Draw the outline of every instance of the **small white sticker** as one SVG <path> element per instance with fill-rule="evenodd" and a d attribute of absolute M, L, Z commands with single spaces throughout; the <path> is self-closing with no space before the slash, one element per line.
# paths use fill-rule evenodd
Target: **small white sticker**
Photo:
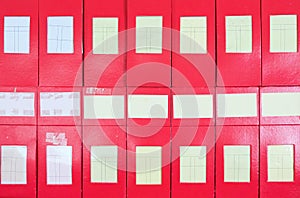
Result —
<path fill-rule="evenodd" d="M 65 133 L 59 133 L 47 132 L 46 135 L 46 142 L 48 143 L 52 143 L 53 145 L 66 146 L 67 146 L 67 143 L 68 139 L 66 137 Z"/>
<path fill-rule="evenodd" d="M 34 97 L 34 93 L 30 92 L 0 92 L 0 116 L 4 116 L 15 117 L 19 116 L 24 117 L 34 117 L 35 113 L 34 102 L 35 102 Z"/>
<path fill-rule="evenodd" d="M 80 116 L 80 93 L 78 92 L 44 92 L 40 93 L 40 114 L 42 117 L 61 116 Z"/>

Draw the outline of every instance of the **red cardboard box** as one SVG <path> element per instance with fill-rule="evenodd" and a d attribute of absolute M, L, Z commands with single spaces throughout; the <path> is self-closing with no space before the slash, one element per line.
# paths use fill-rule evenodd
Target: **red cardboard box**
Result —
<path fill-rule="evenodd" d="M 137 130 L 137 127 L 129 127 L 127 133 L 127 181 L 127 197 L 130 198 L 144 197 L 145 198 L 155 197 L 166 198 L 170 197 L 170 147 L 170 128 L 168 127 L 154 128 L 156 127 L 149 127 L 147 131 L 145 130 Z"/>
<path fill-rule="evenodd" d="M 296 197 L 300 196 L 300 190 L 298 187 L 300 182 L 299 178 L 300 174 L 299 169 L 299 152 L 299 141 L 300 139 L 299 126 L 295 126 L 289 125 L 281 126 L 265 126 L 261 127 L 260 138 L 260 197 L 266 198 L 271 196 L 275 198 L 286 197 Z M 274 173 L 272 174 L 269 170 L 273 168 L 277 168 L 277 171 L 281 171 L 284 167 L 286 171 L 277 174 L 278 178 L 274 177 Z M 271 155 L 274 154 L 270 148 L 275 146 L 277 152 L 275 156 L 278 159 L 274 159 Z M 283 146 L 285 147 L 283 153 L 279 153 L 278 149 Z M 274 162 L 276 163 L 278 160 L 281 161 L 274 166 Z M 290 163 L 290 167 L 286 165 Z"/>
<path fill-rule="evenodd" d="M 173 28 L 172 37 L 172 87 L 185 87 L 186 81 L 188 81 L 193 87 L 214 86 L 215 84 L 215 1 L 211 0 L 190 0 L 186 1 L 182 0 L 172 0 L 172 30 Z"/>
<path fill-rule="evenodd" d="M 150 1 L 146 0 L 129 0 L 127 3 L 127 29 L 130 29 L 127 33 L 128 38 L 127 43 L 127 85 L 135 87 L 140 86 L 158 86 L 160 87 L 165 86 L 169 87 L 171 84 L 171 37 L 171 0 L 167 0 L 163 1 L 155 0 Z M 168 29 L 161 29 L 163 28 L 170 28 Z"/>
<path fill-rule="evenodd" d="M 262 70 L 262 83 L 264 86 L 277 85 L 299 85 L 300 81 L 299 76 L 300 72 L 299 61 L 300 63 L 299 48 L 300 42 L 297 35 L 299 33 L 300 23 L 297 23 L 297 19 L 300 12 L 300 2 L 296 0 L 291 0 L 287 2 L 283 0 L 274 1 L 270 0 L 264 0 L 262 3 Z M 278 34 L 284 35 L 280 38 L 278 36 Z M 285 15 L 289 15 L 289 17 L 283 16 Z"/>
<path fill-rule="evenodd" d="M 176 198 L 187 197 L 207 197 L 214 198 L 214 158 L 215 132 L 214 127 L 194 126 L 190 126 L 186 127 L 172 127 L 172 188 L 172 197 Z"/>
<path fill-rule="evenodd" d="M 125 59 L 126 41 L 126 33 L 124 32 L 126 29 L 126 7 L 125 0 L 114 0 L 109 2 L 92 0 L 88 0 L 84 2 L 84 23 L 85 27 L 84 40 L 84 86 L 116 87 L 115 86 L 121 87 L 126 85 L 124 73 L 126 69 Z"/>
<path fill-rule="evenodd" d="M 82 158 L 81 153 L 81 126 L 40 126 L 38 130 L 38 193 L 39 197 L 61 197 L 68 196 L 76 198 L 81 198 L 81 162 Z"/>
<path fill-rule="evenodd" d="M 1 160 L 1 173 L 0 196 L 3 197 L 9 197 L 13 198 L 24 197 L 36 197 L 36 126 L 6 126 L 2 125 L 4 126 L 0 126 L 0 132 Z"/>
<path fill-rule="evenodd" d="M 0 73 L 6 75 L 1 75 L 0 82 L 1 86 L 38 86 L 38 0 L 21 1 L 13 0 L 11 1 L 1 1 L 0 5 L 2 9 L 0 16 L 1 20 L 0 21 L 0 57 L 1 55 L 0 64 Z"/>
<path fill-rule="evenodd" d="M 216 185 L 218 186 L 216 189 L 216 196 L 220 196 L 226 198 L 231 198 L 244 196 L 245 197 L 258 197 L 259 181 L 258 173 L 259 161 L 259 130 L 258 126 L 224 126 L 223 128 L 219 126 L 217 129 L 221 133 L 217 134 L 216 157 Z"/>
<path fill-rule="evenodd" d="M 58 0 L 41 0 L 39 3 L 39 86 L 82 86 L 82 66 L 81 68 L 82 60 L 82 0 L 68 0 L 62 2 Z"/>
<path fill-rule="evenodd" d="M 116 126 L 83 126 L 83 131 L 83 197 L 98 197 L 107 196 L 117 198 L 126 197 L 126 132 Z"/>
<path fill-rule="evenodd" d="M 222 86 L 224 80 L 224 86 L 257 86 L 261 84 L 261 37 L 260 6 L 261 0 L 247 0 L 242 3 L 237 0 L 232 0 L 226 1 L 218 0 L 216 4 L 217 6 L 217 44 L 218 42 L 217 51 L 217 63 L 220 74 L 218 77 L 218 86 Z"/>

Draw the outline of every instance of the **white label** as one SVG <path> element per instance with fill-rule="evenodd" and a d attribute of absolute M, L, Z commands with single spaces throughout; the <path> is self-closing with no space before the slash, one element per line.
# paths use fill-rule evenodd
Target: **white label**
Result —
<path fill-rule="evenodd" d="M 29 54 L 30 50 L 30 17 L 11 17 L 5 16 L 4 19 L 4 53 L 22 53 Z"/>
<path fill-rule="evenodd" d="M 161 16 L 137 16 L 136 19 L 136 53 L 156 53 L 161 54 L 162 52 L 162 31 L 163 17 Z"/>
<path fill-rule="evenodd" d="M 74 43 L 73 39 L 74 35 L 73 30 L 73 17 L 71 16 L 68 16 L 64 17 L 48 17 L 47 41 L 47 53 L 73 53 L 74 51 Z"/>
<path fill-rule="evenodd" d="M 108 96 L 105 95 L 101 96 L 84 96 L 84 118 L 87 119 L 123 119 L 124 117 L 124 96 Z"/>
<path fill-rule="evenodd" d="M 206 146 L 180 146 L 180 183 L 206 183 Z"/>
<path fill-rule="evenodd" d="M 106 18 L 100 17 L 102 18 L 93 18 L 93 54 L 118 54 L 118 18 L 116 17 L 110 18 Z"/>
<path fill-rule="evenodd" d="M 116 146 L 92 146 L 91 149 L 91 182 L 94 183 L 117 183 L 118 179 L 118 165 L 117 167 L 118 159 L 118 147 Z"/>
<path fill-rule="evenodd" d="M 128 95 L 128 117 L 131 118 L 168 118 L 168 95 Z"/>
<path fill-rule="evenodd" d="M 80 116 L 80 93 L 78 92 L 44 92 L 40 93 L 40 114 L 42 117 L 63 116 Z"/>
<path fill-rule="evenodd" d="M 226 53 L 251 53 L 252 51 L 252 16 L 226 16 Z"/>
<path fill-rule="evenodd" d="M 180 17 L 180 53 L 191 54 L 203 54 L 207 53 L 207 19 L 206 15 L 201 17 Z"/>
<path fill-rule="evenodd" d="M 162 181 L 162 170 L 161 172 L 162 164 L 162 148 L 159 146 L 137 146 L 136 149 L 136 184 L 139 185 L 161 185 Z"/>
<path fill-rule="evenodd" d="M 174 118 L 212 118 L 213 116 L 213 96 L 211 95 L 174 95 L 173 98 L 173 108 Z"/>
<path fill-rule="evenodd" d="M 47 185 L 51 185 L 72 184 L 72 146 L 47 146 L 46 156 L 47 162 Z"/>
<path fill-rule="evenodd" d="M 274 116 L 300 116 L 300 93 L 294 93 L 290 92 L 292 93 L 262 93 L 262 115 L 263 117 Z"/>
<path fill-rule="evenodd" d="M 27 147 L 25 146 L 1 146 L 1 184 L 27 184 L 27 167 L 26 163 L 27 157 Z"/>
<path fill-rule="evenodd" d="M 30 92 L 0 92 L 0 117 L 3 116 L 16 116 L 29 117 L 33 117 L 35 116 L 34 97 L 34 93 Z"/>
<path fill-rule="evenodd" d="M 245 146 L 241 146 L 235 145 L 237 146 L 224 146 L 224 182 L 250 182 L 250 147 L 249 145 Z"/>
<path fill-rule="evenodd" d="M 297 42 L 298 44 L 297 37 L 297 15 L 271 15 L 270 18 L 270 52 L 297 52 Z"/>
<path fill-rule="evenodd" d="M 255 93 L 249 93 L 247 94 L 218 94 L 217 97 L 217 113 L 218 117 L 256 117 L 257 115 L 257 94 Z"/>
<path fill-rule="evenodd" d="M 292 145 L 270 145 L 266 148 L 268 148 L 268 182 L 293 182 L 294 180 L 294 146 Z"/>

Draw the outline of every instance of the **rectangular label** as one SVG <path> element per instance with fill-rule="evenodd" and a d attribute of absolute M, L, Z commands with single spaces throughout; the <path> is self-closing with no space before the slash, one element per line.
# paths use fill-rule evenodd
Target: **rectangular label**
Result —
<path fill-rule="evenodd" d="M 1 146 L 1 184 L 27 184 L 27 146 Z"/>
<path fill-rule="evenodd" d="M 206 146 L 180 146 L 180 182 L 183 183 L 206 183 Z"/>
<path fill-rule="evenodd" d="M 250 158 L 251 160 L 250 153 L 250 147 L 249 145 L 245 146 L 236 145 L 234 146 L 224 146 L 224 182 L 250 182 Z"/>
<path fill-rule="evenodd" d="M 117 183 L 118 181 L 118 147 L 116 146 L 91 146 L 91 182 L 94 183 Z"/>
<path fill-rule="evenodd" d="M 162 31 L 163 17 L 161 16 L 137 16 L 136 19 L 136 53 L 156 53 L 161 54 L 162 52 Z"/>
<path fill-rule="evenodd" d="M 40 113 L 41 117 L 65 116 L 80 116 L 80 92 L 43 92 L 41 93 L 40 94 Z"/>
<path fill-rule="evenodd" d="M 93 18 L 93 54 L 118 54 L 118 18 L 116 17 L 111 18 L 107 17 L 97 17 Z"/>
<path fill-rule="evenodd" d="M 18 16 L 13 17 L 9 16 L 10 17 L 6 16 L 4 18 L 4 53 L 20 53 L 29 54 L 30 52 L 30 17 Z"/>
<path fill-rule="evenodd" d="M 207 53 L 207 17 L 205 16 L 201 16 L 196 17 L 180 17 L 180 53 L 195 54 L 203 54 Z"/>
<path fill-rule="evenodd" d="M 252 16 L 226 16 L 226 52 L 229 53 L 251 53 L 252 51 Z"/>
<path fill-rule="evenodd" d="M 47 146 L 46 148 L 47 170 L 47 184 L 50 185 L 57 185 L 72 184 L 72 146 Z"/>
<path fill-rule="evenodd" d="M 48 17 L 47 20 L 47 53 L 74 53 L 74 42 L 73 21 L 73 16 L 66 16 L 62 17 Z"/>
<path fill-rule="evenodd" d="M 293 182 L 294 180 L 294 146 L 292 145 L 268 145 L 267 149 L 268 153 L 268 182 Z"/>
<path fill-rule="evenodd" d="M 168 118 L 168 95 L 128 95 L 128 117 L 131 118 Z"/>
<path fill-rule="evenodd" d="M 246 93 L 244 94 L 218 94 L 217 97 L 217 113 L 218 117 L 256 117 L 257 115 L 257 94 L 255 93 Z"/>
<path fill-rule="evenodd" d="M 124 96 L 112 96 L 104 95 L 102 96 L 84 96 L 84 118 L 87 119 L 124 119 Z"/>
<path fill-rule="evenodd" d="M 34 105 L 35 101 L 34 98 L 34 93 L 32 92 L 0 92 L 0 116 L 10 116 L 15 117 L 19 116 L 24 117 L 34 117 L 35 115 L 35 110 Z"/>
<path fill-rule="evenodd" d="M 174 118 L 213 118 L 213 96 L 211 95 L 174 95 L 173 98 L 173 108 Z"/>
<path fill-rule="evenodd" d="M 270 52 L 297 52 L 297 43 L 298 45 L 297 36 L 297 15 L 271 15 L 270 18 Z"/>
<path fill-rule="evenodd" d="M 300 93 L 292 92 L 290 93 L 262 93 L 262 115 L 263 117 L 280 116 L 300 116 Z"/>
<path fill-rule="evenodd" d="M 137 146 L 136 149 L 136 184 L 139 185 L 161 185 L 162 183 L 162 148 L 159 146 Z"/>

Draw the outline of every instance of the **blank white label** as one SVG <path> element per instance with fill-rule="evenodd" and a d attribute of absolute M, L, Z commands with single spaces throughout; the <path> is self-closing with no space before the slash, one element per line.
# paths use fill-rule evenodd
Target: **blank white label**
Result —
<path fill-rule="evenodd" d="M 11 17 L 5 16 L 4 19 L 4 53 L 22 53 L 29 54 L 30 50 L 30 17 L 20 17 L 14 16 L 16 17 Z"/>
<path fill-rule="evenodd" d="M 235 145 L 237 146 L 224 146 L 224 182 L 250 182 L 250 147 L 249 145 L 245 146 L 241 146 Z"/>
<path fill-rule="evenodd" d="M 270 52 L 297 52 L 297 15 L 271 15 L 270 18 Z"/>
<path fill-rule="evenodd" d="M 117 183 L 118 179 L 118 165 L 117 167 L 118 159 L 118 147 L 116 146 L 92 146 L 91 149 L 91 182 L 94 183 Z"/>
<path fill-rule="evenodd" d="M 159 146 L 137 146 L 136 149 L 136 184 L 139 185 L 161 185 L 162 181 L 162 173 L 161 169 L 162 165 L 162 148 Z"/>
<path fill-rule="evenodd" d="M 201 17 L 180 17 L 180 53 L 195 54 L 203 54 L 207 53 L 207 19 L 206 15 Z"/>
<path fill-rule="evenodd" d="M 116 17 L 111 18 L 105 17 L 98 18 L 97 16 L 97 18 L 93 18 L 93 54 L 118 54 L 118 18 Z"/>
<path fill-rule="evenodd" d="M 46 156 L 47 162 L 47 184 L 50 185 L 72 184 L 72 146 L 47 146 Z"/>
<path fill-rule="evenodd" d="M 161 54 L 162 52 L 162 31 L 163 17 L 161 16 L 137 16 L 136 19 L 136 53 L 156 53 Z"/>
<path fill-rule="evenodd" d="M 300 93 L 294 93 L 290 92 L 292 93 L 262 93 L 262 116 L 266 117 L 270 116 L 300 116 Z"/>
<path fill-rule="evenodd" d="M 256 117 L 257 115 L 257 94 L 255 93 L 248 93 L 246 94 L 218 94 L 217 97 L 217 113 L 218 117 Z"/>
<path fill-rule="evenodd" d="M 27 147 L 25 146 L 1 146 L 1 184 L 27 184 L 27 173 L 26 175 L 27 169 L 26 161 L 27 159 Z"/>
<path fill-rule="evenodd" d="M 74 35 L 73 30 L 73 17 L 71 16 L 66 16 L 64 17 L 48 17 L 47 41 L 47 52 L 50 53 L 73 53 L 74 51 L 74 43 L 73 39 Z"/>
<path fill-rule="evenodd" d="M 213 96 L 211 95 L 174 95 L 173 98 L 173 108 L 174 118 L 212 118 L 213 116 Z"/>
<path fill-rule="evenodd" d="M 268 148 L 268 182 L 293 182 L 294 180 L 294 146 L 292 145 L 270 145 L 266 148 Z"/>
<path fill-rule="evenodd" d="M 168 116 L 168 95 L 128 95 L 128 117 L 131 118 L 167 118 Z"/>
<path fill-rule="evenodd" d="M 84 118 L 87 119 L 123 119 L 124 117 L 124 96 L 107 96 L 103 95 L 105 96 L 84 96 Z"/>
<path fill-rule="evenodd" d="M 226 53 L 251 53 L 252 51 L 252 16 L 226 16 Z"/>
<path fill-rule="evenodd" d="M 40 93 L 40 114 L 42 117 L 63 116 L 80 116 L 80 93 L 78 92 L 44 92 Z"/>
<path fill-rule="evenodd" d="M 3 116 L 9 116 L 33 117 L 35 114 L 35 109 L 34 104 L 35 102 L 34 97 L 34 93 L 32 92 L 0 92 L 0 117 Z"/>
<path fill-rule="evenodd" d="M 206 183 L 206 146 L 180 146 L 180 183 Z"/>

